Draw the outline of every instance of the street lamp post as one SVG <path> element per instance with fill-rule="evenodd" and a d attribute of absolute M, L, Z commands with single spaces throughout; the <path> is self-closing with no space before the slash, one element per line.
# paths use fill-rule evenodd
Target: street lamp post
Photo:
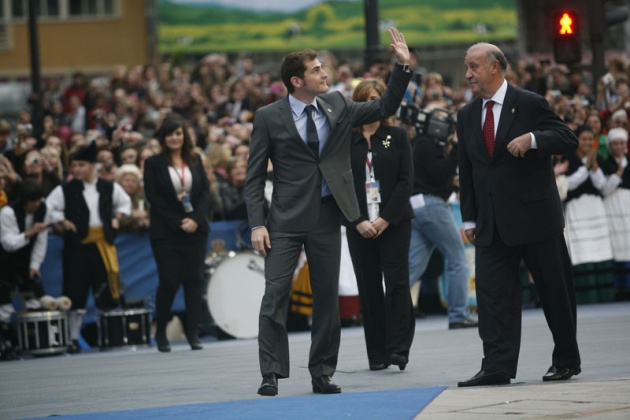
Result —
<path fill-rule="evenodd" d="M 29 18 L 29 37 L 31 65 L 31 76 L 32 92 L 30 99 L 32 106 L 33 135 L 40 142 L 43 131 L 43 113 L 41 93 L 41 82 L 38 39 L 37 26 L 37 16 L 38 0 L 29 0 L 28 16 Z"/>
<path fill-rule="evenodd" d="M 379 36 L 378 0 L 364 0 L 365 27 L 366 37 L 366 44 L 364 58 L 364 66 L 366 70 L 370 68 L 369 67 L 376 59 L 380 57 L 381 51 Z"/>

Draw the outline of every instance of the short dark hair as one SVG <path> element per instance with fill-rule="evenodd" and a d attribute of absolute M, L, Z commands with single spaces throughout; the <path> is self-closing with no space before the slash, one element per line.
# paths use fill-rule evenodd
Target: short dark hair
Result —
<path fill-rule="evenodd" d="M 36 179 L 27 177 L 22 180 L 19 186 L 19 191 L 18 200 L 22 205 L 27 202 L 32 201 L 39 200 L 43 198 L 43 192 L 42 188 L 40 184 Z"/>
<path fill-rule="evenodd" d="M 576 137 L 579 137 L 582 133 L 587 132 L 591 132 L 589 133 L 594 134 L 593 130 L 590 126 L 584 125 L 582 125 L 576 129 L 574 133 L 575 133 Z"/>
<path fill-rule="evenodd" d="M 304 78 L 304 74 L 306 70 L 305 62 L 314 60 L 318 56 L 317 52 L 311 49 L 307 49 L 301 51 L 288 54 L 283 60 L 280 71 L 281 77 L 289 93 L 293 93 L 295 90 L 291 82 L 291 78 L 294 77 Z"/>

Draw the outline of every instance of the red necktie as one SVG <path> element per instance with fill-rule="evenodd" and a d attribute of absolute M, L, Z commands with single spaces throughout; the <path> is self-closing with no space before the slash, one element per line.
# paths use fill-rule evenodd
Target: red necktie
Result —
<path fill-rule="evenodd" d="M 484 143 L 489 157 L 492 159 L 495 145 L 494 128 L 494 116 L 492 110 L 494 103 L 491 99 L 486 104 L 487 111 L 483 127 L 483 131 Z"/>

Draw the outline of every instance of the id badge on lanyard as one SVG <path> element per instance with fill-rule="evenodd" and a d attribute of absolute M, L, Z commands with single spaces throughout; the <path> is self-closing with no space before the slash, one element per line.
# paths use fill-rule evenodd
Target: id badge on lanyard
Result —
<path fill-rule="evenodd" d="M 369 175 L 369 180 L 366 184 L 366 195 L 368 204 L 372 203 L 376 204 L 381 203 L 380 186 L 379 181 L 375 179 L 374 171 L 373 167 L 371 163 L 371 153 L 368 153 L 366 160 L 366 164 L 368 169 Z"/>
<path fill-rule="evenodd" d="M 185 166 L 183 162 L 182 163 L 182 173 L 181 178 L 179 175 L 176 169 L 175 172 L 178 176 L 180 179 L 182 187 L 183 192 L 180 197 L 181 197 L 181 201 L 185 212 L 190 214 L 194 210 L 189 194 L 185 192 L 184 187 L 185 189 Z"/>
<path fill-rule="evenodd" d="M 369 179 L 366 183 L 366 192 L 368 217 L 370 222 L 373 222 L 379 218 L 381 197 L 380 192 L 380 187 L 379 183 L 375 178 L 374 170 L 372 164 L 372 153 L 368 152 L 366 159 L 366 164 L 367 174 L 366 179 Z"/>
<path fill-rule="evenodd" d="M 379 181 L 374 181 L 366 182 L 366 194 L 368 203 L 374 203 L 376 204 L 381 203 L 380 186 Z"/>

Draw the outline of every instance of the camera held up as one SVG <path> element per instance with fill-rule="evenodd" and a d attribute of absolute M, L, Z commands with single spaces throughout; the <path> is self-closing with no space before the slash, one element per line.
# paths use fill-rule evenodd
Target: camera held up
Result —
<path fill-rule="evenodd" d="M 443 108 L 434 108 L 430 112 L 420 108 L 414 104 L 403 104 L 400 108 L 399 118 L 402 123 L 413 125 L 418 135 L 423 135 L 431 138 L 439 145 L 443 147 L 448 143 L 449 139 L 455 130 L 457 121 L 455 116 L 449 111 Z"/>

